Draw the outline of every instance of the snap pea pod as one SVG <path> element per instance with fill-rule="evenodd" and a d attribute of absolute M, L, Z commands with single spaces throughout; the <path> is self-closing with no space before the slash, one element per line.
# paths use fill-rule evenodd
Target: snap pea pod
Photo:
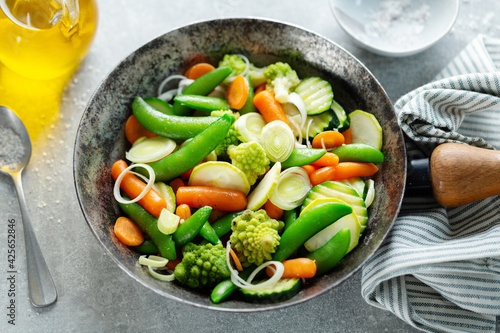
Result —
<path fill-rule="evenodd" d="M 334 202 L 328 202 L 313 207 L 298 217 L 297 220 L 286 229 L 281 236 L 280 243 L 273 257 L 273 260 L 282 261 L 286 259 L 306 241 L 318 232 L 330 225 L 345 215 L 352 213 L 352 208 L 350 205 Z"/>
<path fill-rule="evenodd" d="M 297 209 L 290 209 L 292 210 L 288 210 L 284 211 L 282 218 L 282 220 L 285 224 L 284 229 L 285 230 L 293 223 L 295 222 L 299 214 L 298 213 Z"/>
<path fill-rule="evenodd" d="M 219 238 L 223 237 L 231 231 L 231 228 L 232 220 L 236 217 L 242 214 L 245 210 L 241 210 L 239 211 L 233 212 L 226 215 L 218 219 L 211 225 L 214 230 Z"/>
<path fill-rule="evenodd" d="M 139 123 L 145 128 L 155 134 L 173 139 L 180 139 L 185 140 L 193 137 L 200 133 L 209 125 L 217 120 L 219 118 L 210 116 L 202 117 L 182 117 L 174 115 L 165 114 L 157 110 L 146 102 L 142 97 L 135 97 L 132 106 L 133 113 Z"/>
<path fill-rule="evenodd" d="M 217 244 L 221 242 L 215 231 L 212 227 L 208 221 L 203 224 L 203 225 L 199 233 L 203 238 L 207 240 L 213 244 Z"/>
<path fill-rule="evenodd" d="M 152 240 L 148 239 L 146 240 L 145 240 L 139 245 L 134 247 L 134 249 L 138 251 L 139 253 L 147 255 L 151 255 L 159 253 L 158 247 L 156 245 Z"/>
<path fill-rule="evenodd" d="M 281 163 L 282 168 L 287 168 L 297 166 L 301 166 L 309 164 L 314 162 L 323 156 L 327 151 L 323 149 L 307 148 L 295 148 L 292 152 L 288 159 L 282 162 Z"/>
<path fill-rule="evenodd" d="M 207 221 L 210 214 L 212 210 L 212 208 L 208 206 L 204 206 L 195 212 L 186 220 L 182 223 L 172 235 L 172 238 L 174 242 L 176 247 L 179 248 L 183 246 L 193 239 L 198 235 L 203 226 Z"/>
<path fill-rule="evenodd" d="M 184 94 L 175 96 L 173 101 L 180 103 L 185 106 L 195 109 L 203 110 L 207 111 L 222 110 L 230 110 L 230 107 L 226 100 L 216 97 L 197 95 L 191 95 Z"/>
<path fill-rule="evenodd" d="M 169 115 L 173 115 L 175 114 L 172 106 L 163 100 L 155 97 L 150 97 L 148 98 L 144 98 L 144 101 L 151 106 L 161 113 Z"/>
<path fill-rule="evenodd" d="M 227 279 L 217 284 L 212 291 L 211 295 L 211 299 L 213 303 L 217 304 L 227 299 L 240 288 L 234 284 L 231 279 Z M 255 269 L 255 265 L 251 265 L 253 266 L 248 267 L 238 274 L 242 279 L 246 280 Z"/>
<path fill-rule="evenodd" d="M 327 272 L 335 266 L 345 255 L 349 247 L 350 241 L 351 236 L 350 229 L 346 228 L 342 229 L 326 243 L 321 247 L 307 255 L 307 259 L 308 258 L 315 261 L 317 269 L 316 272 L 316 276 L 322 275 Z"/>
<path fill-rule="evenodd" d="M 160 232 L 157 225 L 158 223 L 158 219 L 146 211 L 140 204 L 136 203 L 124 204 L 119 202 L 119 205 L 123 212 L 136 223 L 139 228 L 148 235 L 158 248 L 158 250 L 163 257 L 170 260 L 176 259 L 176 250 L 174 242 L 171 235 L 167 235 Z M 125 196 L 123 196 L 125 200 L 131 200 Z"/>
<path fill-rule="evenodd" d="M 353 143 L 351 144 L 343 145 L 334 149 L 335 150 L 331 151 L 339 157 L 339 162 L 354 162 L 377 163 L 382 163 L 384 159 L 384 154 L 379 150 L 372 146 L 366 144 L 360 143 Z"/>
<path fill-rule="evenodd" d="M 212 91 L 230 75 L 233 70 L 229 67 L 220 67 L 205 74 L 200 77 L 193 82 L 183 90 L 182 94 L 195 95 L 202 95 L 206 96 Z M 188 116 L 192 114 L 193 110 L 189 107 L 178 102 L 174 102 L 173 107 L 175 114 L 181 116 Z"/>
<path fill-rule="evenodd" d="M 226 114 L 221 117 L 209 117 L 218 119 L 211 124 L 203 131 L 197 135 L 184 146 L 175 152 L 158 161 L 149 164 L 153 169 L 155 173 L 156 181 L 169 181 L 190 170 L 203 160 L 206 156 L 210 154 L 226 136 L 235 117 Z M 147 176 L 147 172 L 143 169 L 139 168 L 137 170 Z"/>
<path fill-rule="evenodd" d="M 257 110 L 253 102 L 254 95 L 254 91 L 252 86 L 252 82 L 250 77 L 248 74 L 244 76 L 247 80 L 250 88 L 249 91 L 249 95 L 248 93 L 247 99 L 243 107 L 239 110 L 238 110 L 241 115 L 251 112 L 257 112 Z"/>

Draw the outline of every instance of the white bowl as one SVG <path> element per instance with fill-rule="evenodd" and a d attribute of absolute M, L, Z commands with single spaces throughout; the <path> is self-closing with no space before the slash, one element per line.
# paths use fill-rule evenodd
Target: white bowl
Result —
<path fill-rule="evenodd" d="M 449 32 L 454 24 L 459 12 L 459 0 L 330 0 L 330 5 L 333 13 L 340 26 L 362 47 L 377 54 L 395 57 L 409 56 L 420 52 L 435 44 Z"/>

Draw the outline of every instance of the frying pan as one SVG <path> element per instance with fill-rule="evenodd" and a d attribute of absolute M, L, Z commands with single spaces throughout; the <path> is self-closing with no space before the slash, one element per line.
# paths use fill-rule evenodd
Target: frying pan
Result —
<path fill-rule="evenodd" d="M 149 42 L 127 57 L 114 68 L 95 91 L 82 117 L 76 137 L 74 152 L 74 177 L 76 192 L 83 215 L 96 238 L 113 260 L 136 281 L 169 299 L 212 310 L 249 312 L 281 308 L 309 300 L 331 289 L 350 278 L 374 253 L 381 244 L 389 231 L 399 211 L 405 187 L 406 175 L 406 155 L 403 136 L 397 123 L 393 105 L 381 85 L 365 66 L 348 52 L 334 42 L 300 27 L 276 21 L 250 18 L 234 18 L 200 22 L 173 30 Z M 328 80 L 334 88 L 335 99 L 349 112 L 359 108 L 373 113 L 380 123 L 384 133 L 384 160 L 374 178 L 376 197 L 369 209 L 369 221 L 358 246 L 352 251 L 328 274 L 309 280 L 301 292 L 291 299 L 273 304 L 249 303 L 236 298 L 220 304 L 211 304 L 208 293 L 188 289 L 177 283 L 167 283 L 156 280 L 145 270 L 137 265 L 138 254 L 122 244 L 116 239 L 112 230 L 116 219 L 121 213 L 112 193 L 113 182 L 109 172 L 113 162 L 122 158 L 130 147 L 125 137 L 123 129 L 126 120 L 131 113 L 131 102 L 135 96 L 154 96 L 160 83 L 166 76 L 183 72 L 195 62 L 206 61 L 216 65 L 225 53 L 240 53 L 246 55 L 255 65 L 262 66 L 279 61 L 288 62 L 301 78 L 309 76 L 319 76 Z"/>

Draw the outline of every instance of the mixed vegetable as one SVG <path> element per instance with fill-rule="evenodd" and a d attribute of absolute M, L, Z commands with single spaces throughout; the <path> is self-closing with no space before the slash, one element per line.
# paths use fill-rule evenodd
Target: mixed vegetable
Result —
<path fill-rule="evenodd" d="M 281 62 L 258 68 L 243 55 L 227 54 L 216 67 L 207 63 L 196 63 L 183 74 L 170 76 L 161 84 L 157 97 L 136 97 L 131 105 L 133 113 L 125 124 L 125 133 L 131 147 L 123 160 L 115 161 L 111 173 L 115 181 L 114 194 L 124 215 L 116 220 L 114 232 L 119 241 L 140 253 L 139 262 L 156 278 L 167 281 L 176 281 L 188 287 L 211 292 L 211 299 L 215 304 L 229 298 L 237 292 L 249 301 L 274 302 L 290 298 L 300 291 L 304 279 L 316 277 L 331 271 L 344 256 L 356 247 L 368 221 L 368 209 L 375 197 L 374 181 L 370 177 L 378 171 L 377 164 L 383 162 L 381 127 L 376 118 L 368 112 L 356 110 L 347 114 L 335 100 L 331 83 L 319 77 L 300 78 L 289 64 Z"/>

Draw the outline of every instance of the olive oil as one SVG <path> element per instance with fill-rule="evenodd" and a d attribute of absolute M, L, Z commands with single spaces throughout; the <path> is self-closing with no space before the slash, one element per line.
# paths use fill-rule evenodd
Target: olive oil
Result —
<path fill-rule="evenodd" d="M 15 111 L 25 124 L 32 139 L 42 132 L 44 127 L 52 123 L 58 116 L 60 98 L 66 84 L 89 50 L 97 25 L 97 6 L 95 0 L 0 0 L 0 104 L 8 107 Z"/>

